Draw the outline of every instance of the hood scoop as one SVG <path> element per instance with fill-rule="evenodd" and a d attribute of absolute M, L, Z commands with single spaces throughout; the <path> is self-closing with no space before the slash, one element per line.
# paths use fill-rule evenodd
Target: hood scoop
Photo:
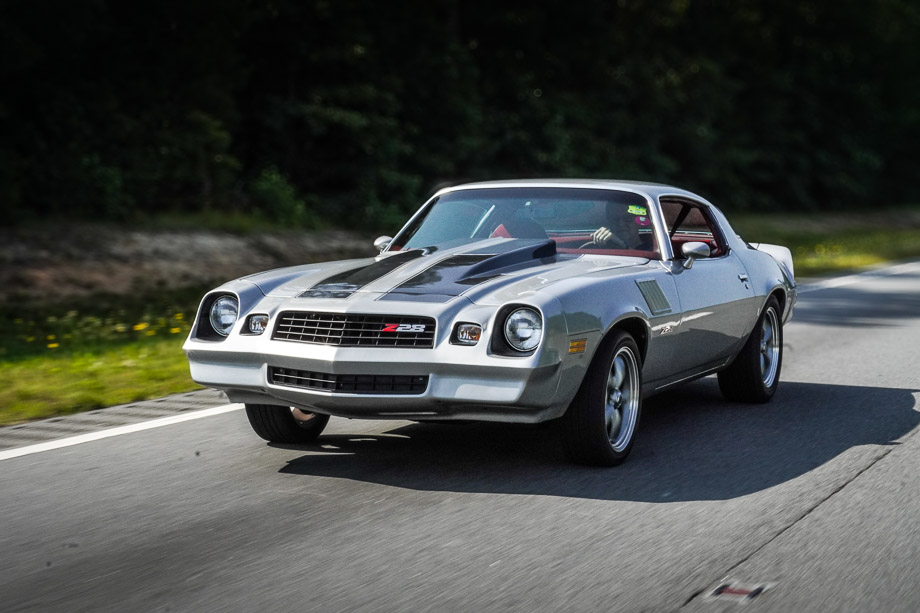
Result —
<path fill-rule="evenodd" d="M 514 270 L 541 263 L 540 260 L 556 256 L 556 241 L 549 239 L 536 241 L 526 240 L 514 241 L 512 249 L 501 253 L 491 255 L 482 261 L 469 267 L 459 280 L 460 282 L 482 277 L 490 278 L 501 272 Z M 516 244 L 522 242 L 527 244 L 522 245 Z M 473 251 L 470 255 L 477 255 Z"/>
<path fill-rule="evenodd" d="M 552 240 L 532 240 L 518 239 L 490 247 L 487 253 L 483 251 L 473 251 L 444 258 L 385 294 L 380 300 L 405 300 L 425 302 L 446 302 L 474 286 L 503 274 L 530 267 L 545 264 L 545 259 L 556 256 L 556 243 Z"/>

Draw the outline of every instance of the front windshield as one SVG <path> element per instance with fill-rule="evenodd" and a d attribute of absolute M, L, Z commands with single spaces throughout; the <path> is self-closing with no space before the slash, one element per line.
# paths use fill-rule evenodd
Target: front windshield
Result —
<path fill-rule="evenodd" d="M 653 222 L 648 210 L 648 201 L 639 194 L 613 190 L 539 187 L 535 188 L 497 188 L 460 190 L 444 194 L 429 205 L 424 213 L 393 240 L 390 250 L 422 248 L 426 249 L 449 248 L 491 238 L 554 239 L 560 252 L 635 255 L 658 259 Z"/>

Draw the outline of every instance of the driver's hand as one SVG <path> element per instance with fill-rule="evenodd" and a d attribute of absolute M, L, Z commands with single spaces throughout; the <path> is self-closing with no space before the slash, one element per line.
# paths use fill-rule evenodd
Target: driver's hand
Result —
<path fill-rule="evenodd" d="M 592 235 L 592 239 L 594 243 L 600 246 L 607 246 L 614 241 L 612 241 L 613 234 L 609 229 L 605 227 L 601 227 Z"/>

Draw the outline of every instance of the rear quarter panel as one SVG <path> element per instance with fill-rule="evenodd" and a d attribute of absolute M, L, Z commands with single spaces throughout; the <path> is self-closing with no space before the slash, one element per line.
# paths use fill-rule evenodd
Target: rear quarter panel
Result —
<path fill-rule="evenodd" d="M 732 250 L 742 261 L 747 271 L 750 283 L 758 300 L 758 314 L 771 294 L 776 294 L 780 301 L 783 312 L 783 322 L 788 321 L 791 317 L 796 298 L 796 288 L 792 270 L 786 271 L 769 252 L 756 249 L 738 236 L 723 213 L 716 206 L 711 206 L 712 213 L 723 230 Z M 779 247 L 788 253 L 791 264 L 791 255 L 786 248 Z"/>

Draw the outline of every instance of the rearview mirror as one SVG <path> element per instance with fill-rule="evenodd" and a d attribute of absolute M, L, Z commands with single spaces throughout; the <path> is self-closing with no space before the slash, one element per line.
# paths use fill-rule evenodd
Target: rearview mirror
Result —
<path fill-rule="evenodd" d="M 378 237 L 374 240 L 373 245 L 377 250 L 381 252 L 386 249 L 392 240 L 392 237 L 384 235 Z"/>
<path fill-rule="evenodd" d="M 703 242 L 695 241 L 684 243 L 681 248 L 681 252 L 685 259 L 683 266 L 686 269 L 691 269 L 696 258 L 707 258 L 710 256 L 711 252 L 709 245 Z"/>

